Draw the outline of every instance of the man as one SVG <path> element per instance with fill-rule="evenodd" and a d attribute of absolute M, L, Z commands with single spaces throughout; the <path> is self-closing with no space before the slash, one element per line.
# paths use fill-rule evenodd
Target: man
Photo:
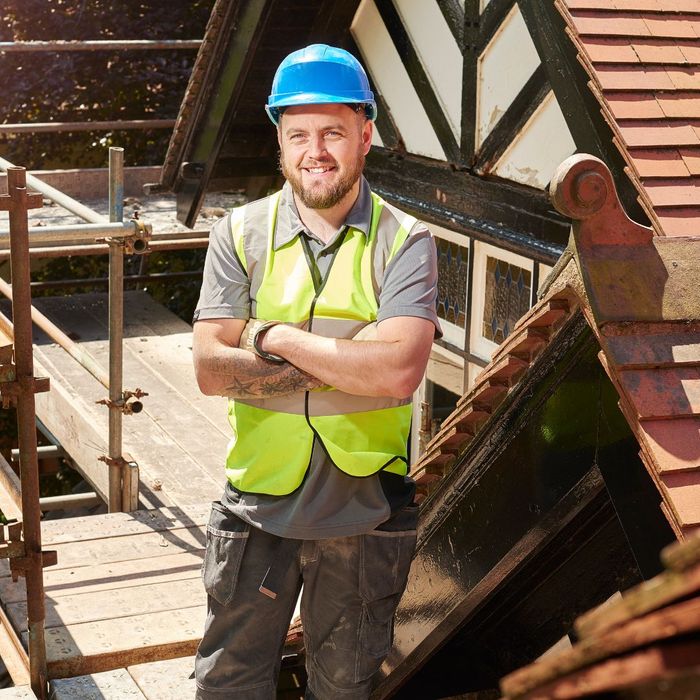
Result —
<path fill-rule="evenodd" d="M 424 226 L 371 193 L 361 173 L 371 144 L 376 107 L 364 69 L 348 52 L 324 45 L 313 45 L 289 55 L 278 68 L 266 110 L 277 128 L 281 169 L 287 181 L 282 191 L 233 211 L 213 227 L 194 328 L 193 354 L 201 391 L 230 397 L 229 417 L 234 433 L 226 462 L 227 484 L 221 501 L 213 504 L 202 576 L 208 595 L 208 617 L 196 660 L 197 698 L 273 699 L 285 636 L 300 591 L 308 676 L 307 699 L 367 698 L 373 677 L 390 648 L 394 612 L 404 589 L 415 541 L 417 508 L 413 503 L 414 485 L 406 475 L 411 394 L 420 383 L 438 324 L 435 312 L 436 259 L 433 241 Z"/>

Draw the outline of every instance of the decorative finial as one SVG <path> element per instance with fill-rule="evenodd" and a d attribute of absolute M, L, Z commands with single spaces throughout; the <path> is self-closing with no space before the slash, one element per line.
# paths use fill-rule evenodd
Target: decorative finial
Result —
<path fill-rule="evenodd" d="M 568 158 L 557 168 L 549 186 L 550 198 L 559 212 L 570 218 L 579 220 L 588 218 L 606 207 L 618 206 L 617 197 L 611 174 L 607 166 L 599 159 L 588 154 L 577 154 Z"/>

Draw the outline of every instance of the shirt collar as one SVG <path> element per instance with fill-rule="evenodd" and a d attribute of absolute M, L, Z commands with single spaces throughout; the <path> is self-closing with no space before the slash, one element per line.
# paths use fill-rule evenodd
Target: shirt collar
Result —
<path fill-rule="evenodd" d="M 301 233 L 308 233 L 299 216 L 289 181 L 284 183 L 278 207 L 274 244 L 275 251 L 290 242 Z M 360 181 L 360 190 L 356 201 L 346 217 L 342 229 L 346 226 L 359 230 L 368 236 L 371 224 L 372 208 L 372 203 L 369 185 L 363 175 Z"/>

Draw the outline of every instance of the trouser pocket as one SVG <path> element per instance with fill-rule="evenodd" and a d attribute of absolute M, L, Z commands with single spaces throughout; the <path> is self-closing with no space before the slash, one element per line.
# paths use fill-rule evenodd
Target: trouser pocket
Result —
<path fill-rule="evenodd" d="M 233 514 L 219 502 L 213 502 L 206 535 L 207 539 L 202 574 L 205 591 L 221 605 L 229 605 L 235 592 L 240 567 L 249 534 L 249 525 Z"/>
<path fill-rule="evenodd" d="M 392 639 L 394 614 L 406 585 L 416 541 L 417 506 L 407 506 L 394 515 L 391 519 L 370 533 L 362 536 L 360 547 L 360 594 L 363 601 L 363 607 L 359 633 L 361 654 L 358 659 L 357 674 L 359 679 L 371 677 L 375 673 L 390 650 Z"/>

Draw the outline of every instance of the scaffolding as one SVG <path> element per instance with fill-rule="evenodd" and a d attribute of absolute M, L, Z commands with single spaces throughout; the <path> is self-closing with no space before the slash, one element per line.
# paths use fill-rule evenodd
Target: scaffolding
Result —
<path fill-rule="evenodd" d="M 140 220 L 123 221 L 123 148 L 111 148 L 109 155 L 109 220 L 1 158 L 0 169 L 7 174 L 8 194 L 0 196 L 0 210 L 9 211 L 9 231 L 0 231 L 0 243 L 9 243 L 12 285 L 0 279 L 0 292 L 12 302 L 12 320 L 0 313 L 0 328 L 13 342 L 0 348 L 0 395 L 4 407 L 17 406 L 20 479 L 4 459 L 0 459 L 0 488 L 3 492 L 3 503 L 11 503 L 9 516 L 15 521 L 0 530 L 0 558 L 9 558 L 13 578 L 24 575 L 27 589 L 28 655 L 4 614 L 0 615 L 0 624 L 4 629 L 4 643 L 0 644 L 14 661 L 9 664 L 14 679 L 28 675 L 33 692 L 40 698 L 46 698 L 47 679 L 44 628 L 45 613 L 42 568 L 56 562 L 55 552 L 41 551 L 41 511 L 34 393 L 50 390 L 48 378 L 34 378 L 32 324 L 36 324 L 108 390 L 108 395 L 102 402 L 109 410 L 108 453 L 101 457 L 109 470 L 108 508 L 110 512 L 131 511 L 138 507 L 138 465 L 122 455 L 122 415 L 141 412 L 143 391 L 125 391 L 122 384 L 122 365 L 124 270 L 124 252 L 145 253 L 152 228 Z M 54 241 L 70 240 L 73 244 L 92 243 L 102 238 L 109 251 L 109 369 L 106 373 L 96 360 L 35 308 L 31 303 L 29 209 L 42 207 L 45 196 L 89 223 L 75 226 L 47 226 L 31 232 L 32 242 L 50 245 Z M 63 496 L 48 507 L 64 506 L 68 501 Z M 87 500 L 94 500 L 94 494 L 89 494 Z"/>

